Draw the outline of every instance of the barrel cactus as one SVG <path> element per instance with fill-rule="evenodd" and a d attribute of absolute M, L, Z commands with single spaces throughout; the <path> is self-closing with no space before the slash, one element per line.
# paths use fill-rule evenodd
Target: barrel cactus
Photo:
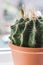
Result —
<path fill-rule="evenodd" d="M 43 17 L 42 16 L 38 16 L 34 17 L 36 16 L 30 18 L 28 17 L 23 17 L 24 14 L 22 10 L 22 19 L 21 17 L 18 21 L 17 19 L 15 24 L 11 26 L 11 32 L 10 39 L 14 45 L 26 47 L 33 48 L 42 48 L 43 46 Z"/>

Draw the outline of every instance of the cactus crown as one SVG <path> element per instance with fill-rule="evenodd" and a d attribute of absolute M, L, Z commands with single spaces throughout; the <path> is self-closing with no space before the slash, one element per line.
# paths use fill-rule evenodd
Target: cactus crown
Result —
<path fill-rule="evenodd" d="M 11 32 L 10 39 L 14 45 L 26 47 L 37 48 L 42 48 L 43 46 L 43 19 L 40 15 L 40 17 L 36 17 L 35 14 L 33 13 L 31 13 L 35 15 L 30 16 L 32 17 L 31 18 L 27 17 L 23 17 L 24 15 L 23 9 L 21 13 L 22 13 L 22 19 L 21 17 L 18 21 L 17 19 L 15 24 L 11 26 Z"/>

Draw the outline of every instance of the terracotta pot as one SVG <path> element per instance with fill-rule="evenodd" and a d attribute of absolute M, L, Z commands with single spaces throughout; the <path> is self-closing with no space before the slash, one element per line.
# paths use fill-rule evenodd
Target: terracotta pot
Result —
<path fill-rule="evenodd" d="M 16 46 L 11 43 L 9 43 L 9 45 L 11 49 L 13 58 L 14 64 L 15 65 L 43 65 L 43 48 L 29 48 Z"/>

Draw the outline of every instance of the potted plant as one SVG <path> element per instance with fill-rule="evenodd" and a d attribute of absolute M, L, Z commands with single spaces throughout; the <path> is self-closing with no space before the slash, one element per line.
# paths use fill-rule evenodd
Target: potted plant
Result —
<path fill-rule="evenodd" d="M 14 65 L 43 65 L 43 17 L 41 16 L 36 16 L 36 15 L 33 11 L 30 18 L 29 17 L 25 17 L 24 15 L 24 11 L 22 10 L 21 9 L 22 16 L 23 17 L 18 20 L 17 19 L 15 24 L 11 26 L 11 33 L 10 37 L 11 43 L 10 41 L 9 45 L 11 49 L 14 63 Z"/>

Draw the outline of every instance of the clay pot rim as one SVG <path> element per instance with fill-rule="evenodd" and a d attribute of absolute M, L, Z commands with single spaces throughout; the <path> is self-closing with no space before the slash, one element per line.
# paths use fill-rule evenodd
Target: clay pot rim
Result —
<path fill-rule="evenodd" d="M 43 52 L 43 48 L 32 48 L 22 47 L 14 45 L 10 42 L 9 41 L 9 46 L 11 49 L 11 50 L 15 51 L 13 50 L 19 51 L 30 52 Z"/>

